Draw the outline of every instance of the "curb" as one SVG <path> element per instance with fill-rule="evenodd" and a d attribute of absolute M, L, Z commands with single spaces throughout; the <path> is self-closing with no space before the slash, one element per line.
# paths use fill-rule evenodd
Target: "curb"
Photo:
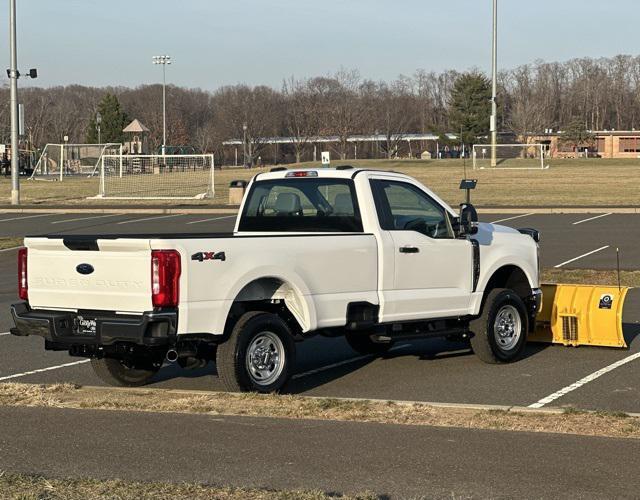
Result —
<path fill-rule="evenodd" d="M 239 207 L 219 208 L 146 208 L 128 207 L 124 208 L 66 207 L 57 206 L 48 208 L 41 207 L 9 208 L 0 208 L 0 214 L 19 214 L 40 213 L 63 214 L 153 214 L 203 214 L 236 214 Z M 622 214 L 640 214 L 640 207 L 543 207 L 535 208 L 491 207 L 489 208 L 478 208 L 478 214 L 503 214 L 508 215 L 531 214 L 599 214 L 603 213 Z"/>
<path fill-rule="evenodd" d="M 19 214 L 40 213 L 63 214 L 160 214 L 237 214 L 238 208 L 173 208 L 135 208 L 131 207 L 125 208 L 73 208 L 53 207 L 51 208 L 18 208 L 20 209 L 4 208 L 0 208 L 0 214 Z"/>
<path fill-rule="evenodd" d="M 567 409 L 558 407 L 538 408 L 530 408 L 525 406 L 511 405 L 500 405 L 455 403 L 420 401 L 385 399 L 358 398 L 320 396 L 304 396 L 296 395 L 296 397 L 312 400 L 331 400 L 349 402 L 366 402 L 386 404 L 390 403 L 407 406 L 418 406 L 448 409 L 483 411 L 498 411 L 510 413 L 518 413 L 560 415 L 564 414 Z M 145 388 L 124 388 L 97 386 L 82 386 L 77 390 L 132 393 L 147 394 L 151 392 L 161 392 L 167 394 L 191 396 L 230 394 L 225 392 L 197 390 Z M 623 412 L 629 417 L 640 418 L 640 413 L 633 413 Z M 587 410 L 577 409 L 586 414 L 599 413 L 595 410 Z"/>

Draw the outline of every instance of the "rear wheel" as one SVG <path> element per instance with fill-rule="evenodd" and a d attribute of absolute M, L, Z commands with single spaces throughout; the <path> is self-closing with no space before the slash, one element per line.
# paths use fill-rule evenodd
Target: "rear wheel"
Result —
<path fill-rule="evenodd" d="M 473 333 L 471 340 L 471 345 L 475 354 L 483 361 L 487 363 L 506 363 L 515 361 L 521 357 L 526 346 L 526 339 L 528 328 L 528 320 L 526 308 L 520 297 L 512 289 L 494 289 L 489 292 L 485 300 L 481 316 L 470 323 L 470 329 Z"/>
<path fill-rule="evenodd" d="M 95 358 L 91 359 L 91 364 L 95 373 L 101 380 L 110 385 L 128 387 L 138 387 L 147 384 L 159 370 L 159 366 L 157 367 L 150 363 L 145 363 L 138 365 L 131 365 L 123 360 L 113 358 L 105 357 L 103 358 Z"/>
<path fill-rule="evenodd" d="M 389 351 L 392 346 L 392 342 L 380 343 L 372 341 L 368 332 L 347 332 L 345 335 L 347 342 L 352 349 L 358 353 L 364 355 L 381 355 Z"/>
<path fill-rule="evenodd" d="M 228 340 L 217 347 L 216 364 L 219 377 L 227 390 L 236 392 L 251 391 L 266 393 L 279 391 L 288 380 L 295 365 L 295 344 L 290 330 L 286 323 L 277 315 L 259 311 L 253 311 L 244 314 L 236 323 Z"/>

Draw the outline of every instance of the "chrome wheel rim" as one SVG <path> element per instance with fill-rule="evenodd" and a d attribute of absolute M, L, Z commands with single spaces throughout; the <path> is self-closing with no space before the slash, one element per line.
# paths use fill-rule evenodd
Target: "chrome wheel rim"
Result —
<path fill-rule="evenodd" d="M 284 346 L 281 340 L 275 333 L 266 331 L 258 334 L 252 341 L 247 349 L 246 362 L 246 368 L 249 375 L 253 382 L 260 386 L 266 386 L 272 384 L 281 374 L 283 370 L 285 361 L 285 353 Z"/>
<path fill-rule="evenodd" d="M 503 350 L 508 351 L 516 347 L 521 337 L 521 328 L 522 324 L 519 312 L 513 305 L 506 305 L 501 307 L 496 315 L 494 323 L 494 337 L 498 346 Z"/>

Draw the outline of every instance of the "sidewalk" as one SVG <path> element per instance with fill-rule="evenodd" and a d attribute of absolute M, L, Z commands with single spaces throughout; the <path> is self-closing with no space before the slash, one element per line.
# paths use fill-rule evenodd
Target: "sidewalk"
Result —
<path fill-rule="evenodd" d="M 326 492 L 351 493 L 369 491 L 393 497 L 493 497 L 556 498 L 561 497 L 604 498 L 636 496 L 640 482 L 637 474 L 638 440 L 532 433 L 425 427 L 365 423 L 178 414 L 18 407 L 0 407 L 0 470 L 19 473 L 34 473 L 51 477 L 116 478 L 147 481 L 173 481 L 204 482 L 217 485 L 283 489 L 318 489 Z"/>

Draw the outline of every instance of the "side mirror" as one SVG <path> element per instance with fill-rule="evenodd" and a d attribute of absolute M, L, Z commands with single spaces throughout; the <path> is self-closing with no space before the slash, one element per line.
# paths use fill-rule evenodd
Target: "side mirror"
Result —
<path fill-rule="evenodd" d="M 460 204 L 460 214 L 459 218 L 460 222 L 459 227 L 459 236 L 473 235 L 478 232 L 478 216 L 477 212 L 475 208 L 472 204 Z"/>

